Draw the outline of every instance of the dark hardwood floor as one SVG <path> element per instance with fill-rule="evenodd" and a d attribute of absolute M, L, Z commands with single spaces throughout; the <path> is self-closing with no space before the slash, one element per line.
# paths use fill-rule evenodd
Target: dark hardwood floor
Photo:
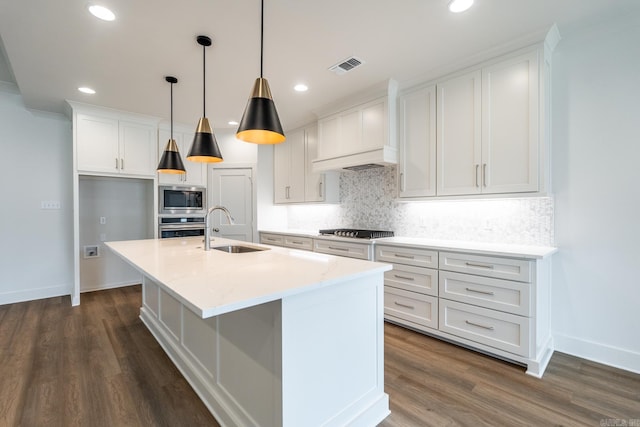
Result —
<path fill-rule="evenodd" d="M 135 286 L 83 294 L 80 307 L 70 307 L 68 297 L 57 298 L 0 306 L 0 426 L 217 426 L 217 423 L 138 318 L 141 295 L 140 287 Z M 413 426 L 640 426 L 640 376 L 559 353 L 554 355 L 542 380 L 525 375 L 523 368 L 454 346 L 387 323 L 385 327 L 385 388 L 390 397 L 391 414 L 380 427 Z"/>

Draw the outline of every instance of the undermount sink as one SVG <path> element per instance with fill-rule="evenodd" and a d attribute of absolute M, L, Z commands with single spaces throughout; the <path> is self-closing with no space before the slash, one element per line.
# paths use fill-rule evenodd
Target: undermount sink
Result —
<path fill-rule="evenodd" d="M 267 250 L 270 248 L 264 248 L 248 246 L 236 245 L 227 245 L 223 246 L 212 247 L 211 249 L 217 250 L 229 253 L 246 253 Z"/>

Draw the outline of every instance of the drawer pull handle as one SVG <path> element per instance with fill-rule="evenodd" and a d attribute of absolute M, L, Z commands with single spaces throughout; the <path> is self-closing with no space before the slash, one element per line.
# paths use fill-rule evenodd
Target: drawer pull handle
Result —
<path fill-rule="evenodd" d="M 404 304 L 397 302 L 394 301 L 394 304 L 398 306 L 414 310 L 416 308 L 413 306 Z"/>
<path fill-rule="evenodd" d="M 466 290 L 466 291 L 471 292 L 488 295 L 494 296 L 494 292 L 490 291 L 484 291 L 471 288 L 467 287 Z"/>
<path fill-rule="evenodd" d="M 395 274 L 394 277 L 401 279 L 413 281 L 416 280 L 412 277 L 403 276 Z"/>
<path fill-rule="evenodd" d="M 470 267 L 477 267 L 482 268 L 493 269 L 494 267 L 493 265 L 481 264 L 466 262 L 465 263 L 466 265 Z"/>
<path fill-rule="evenodd" d="M 305 243 L 301 241 L 300 241 L 292 241 L 292 244 L 296 244 L 301 245 Z"/>
<path fill-rule="evenodd" d="M 466 324 L 478 327 L 489 330 L 494 330 L 494 327 L 492 326 L 488 326 L 472 322 L 465 320 L 465 322 Z"/>
<path fill-rule="evenodd" d="M 394 254 L 394 256 L 399 258 L 414 259 L 414 256 L 410 255 L 396 254 Z"/>
<path fill-rule="evenodd" d="M 329 246 L 328 248 L 332 250 L 346 251 L 350 251 L 349 250 L 348 248 L 336 247 Z"/>

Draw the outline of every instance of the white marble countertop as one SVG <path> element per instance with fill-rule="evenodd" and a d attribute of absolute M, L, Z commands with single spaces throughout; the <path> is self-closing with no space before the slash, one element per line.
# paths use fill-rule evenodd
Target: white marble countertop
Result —
<path fill-rule="evenodd" d="M 446 251 L 453 251 L 469 253 L 474 253 L 530 259 L 541 259 L 551 255 L 557 251 L 556 247 L 521 245 L 464 241 L 431 239 L 425 238 L 399 237 L 390 237 L 363 241 L 372 244 L 388 244 L 398 246 Z M 317 231 L 295 230 L 261 230 L 259 231 L 265 233 L 294 235 L 298 236 L 349 241 L 353 242 L 363 240 L 361 239 L 345 238 L 333 236 L 320 236 Z"/>
<path fill-rule="evenodd" d="M 272 301 L 322 287 L 338 285 L 344 280 L 383 272 L 391 269 L 391 265 L 299 250 L 218 238 L 212 239 L 212 247 L 232 244 L 268 248 L 263 251 L 232 254 L 216 250 L 204 251 L 202 237 L 156 239 L 110 242 L 105 245 L 140 271 L 162 285 L 163 289 L 177 298 L 202 318 L 210 317 Z"/>

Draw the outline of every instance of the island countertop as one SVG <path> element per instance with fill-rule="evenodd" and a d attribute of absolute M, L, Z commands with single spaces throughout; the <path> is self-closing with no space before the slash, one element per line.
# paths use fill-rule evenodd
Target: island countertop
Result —
<path fill-rule="evenodd" d="M 206 318 L 238 310 L 327 286 L 339 286 L 344 279 L 361 277 L 390 270 L 392 265 L 304 251 L 218 238 L 212 241 L 212 246 L 239 245 L 267 248 L 267 250 L 244 253 L 228 253 L 216 250 L 204 251 L 202 237 L 155 239 L 109 242 L 105 244 L 118 255 L 143 273 L 161 284 L 167 291 L 201 317 Z"/>

